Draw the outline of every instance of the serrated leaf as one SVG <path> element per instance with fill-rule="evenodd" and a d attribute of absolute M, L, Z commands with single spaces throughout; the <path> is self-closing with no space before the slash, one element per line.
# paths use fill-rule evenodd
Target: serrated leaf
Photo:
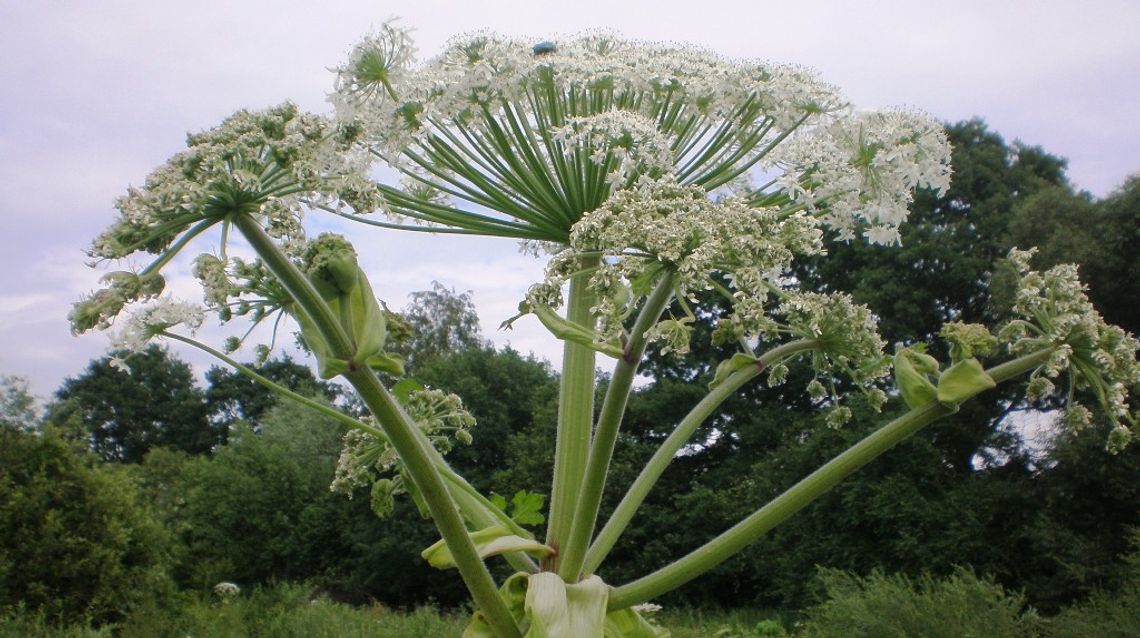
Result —
<path fill-rule="evenodd" d="M 536 540 L 523 538 L 513 534 L 506 526 L 498 525 L 473 532 L 469 535 L 480 557 L 485 558 L 511 552 L 522 552 L 536 558 L 546 558 L 555 552 L 552 548 Z M 422 552 L 422 557 L 434 567 L 444 569 L 456 566 L 450 549 L 442 539 Z"/>
<path fill-rule="evenodd" d="M 729 359 L 719 362 L 712 381 L 708 385 L 709 390 L 715 389 L 715 387 L 719 385 L 733 373 L 748 366 L 757 364 L 759 361 L 758 357 L 743 353 L 736 353 Z"/>
<path fill-rule="evenodd" d="M 996 387 L 996 383 L 988 374 L 980 362 L 975 358 L 967 358 L 954 364 L 940 375 L 937 390 L 937 398 L 941 403 L 953 406 L 983 391 Z"/>
<path fill-rule="evenodd" d="M 545 497 L 541 494 L 529 492 L 525 490 L 519 490 L 512 498 L 511 518 L 520 525 L 526 526 L 533 525 L 541 525 L 545 520 L 542 510 L 545 503 Z"/>
<path fill-rule="evenodd" d="M 507 510 L 508 505 L 506 500 L 503 496 L 493 492 L 489 499 L 492 504 L 501 511 L 505 513 Z"/>

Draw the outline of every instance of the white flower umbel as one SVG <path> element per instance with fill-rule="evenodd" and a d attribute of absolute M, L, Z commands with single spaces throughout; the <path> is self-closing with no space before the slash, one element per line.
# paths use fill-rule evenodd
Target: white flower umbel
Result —
<path fill-rule="evenodd" d="M 338 71 L 337 92 L 332 98 L 342 118 L 364 128 L 367 146 L 376 156 L 402 172 L 420 171 L 416 179 L 454 197 L 452 204 L 424 202 L 395 187 L 382 187 L 390 212 L 460 231 L 566 243 L 570 229 L 582 214 L 598 208 L 615 190 L 673 173 L 681 184 L 696 184 L 708 191 L 748 181 L 749 171 L 796 128 L 824 125 L 845 103 L 835 90 L 801 68 L 730 60 L 702 50 L 626 41 L 598 33 L 534 47 L 535 42 L 478 34 L 453 41 L 441 55 L 423 64 L 407 66 L 407 32 L 389 29 L 362 42 Z"/>
<path fill-rule="evenodd" d="M 157 300 L 146 306 L 133 311 L 125 320 L 118 322 L 118 329 L 110 334 L 111 348 L 116 349 L 123 349 L 133 352 L 142 352 L 149 342 L 163 331 L 175 326 L 184 325 L 193 332 L 203 324 L 205 316 L 204 310 L 198 305 L 165 297 Z"/>
<path fill-rule="evenodd" d="M 295 105 L 289 103 L 262 111 L 239 111 L 217 127 L 188 137 L 188 150 L 178 154 L 150 174 L 141 188 L 133 188 L 115 202 L 120 214 L 119 220 L 95 240 L 89 252 L 98 259 L 122 258 L 140 250 L 158 254 L 186 230 L 203 221 L 224 221 L 228 215 L 253 214 L 261 217 L 272 236 L 294 239 L 302 235 L 300 220 L 304 207 L 301 200 L 326 201 L 371 210 L 379 205 L 374 186 L 366 174 L 368 163 L 349 149 L 357 131 L 299 111 Z"/>
<path fill-rule="evenodd" d="M 838 119 L 832 124 L 797 136 L 773 155 L 786 172 L 777 182 L 791 201 L 804 201 L 808 208 L 822 214 L 823 222 L 838 232 L 839 239 L 850 240 L 860 230 L 869 242 L 886 245 L 900 243 L 899 227 L 908 215 L 914 189 L 924 187 L 944 193 L 950 182 L 950 147 L 943 128 L 927 115 L 910 111 L 867 111 Z"/>

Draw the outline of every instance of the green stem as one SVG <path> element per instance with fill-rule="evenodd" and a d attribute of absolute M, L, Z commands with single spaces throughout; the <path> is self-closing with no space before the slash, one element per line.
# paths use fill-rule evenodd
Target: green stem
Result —
<path fill-rule="evenodd" d="M 674 276 L 669 273 L 663 276 L 643 305 L 632 329 L 623 355 L 617 362 L 598 418 L 569 537 L 565 541 L 559 560 L 559 575 L 568 582 L 578 582 L 587 547 L 594 530 L 609 467 L 617 437 L 635 376 L 646 347 L 646 332 L 657 322 L 673 294 Z"/>
<path fill-rule="evenodd" d="M 438 470 L 448 485 L 448 491 L 460 506 L 461 510 L 477 528 L 483 528 L 498 524 L 507 526 L 513 533 L 522 537 L 531 538 L 531 534 L 489 501 L 464 479 L 452 470 L 440 456 L 433 459 Z M 349 427 L 388 442 L 388 437 L 380 430 L 341 412 L 332 407 L 295 392 L 272 381 L 224 354 L 194 339 L 163 330 L 162 336 L 185 343 L 199 349 L 224 362 L 245 376 L 280 395 L 306 406 L 326 416 L 337 420 Z M 517 552 L 505 555 L 512 566 L 521 571 L 537 572 L 537 565 L 525 554 Z"/>
<path fill-rule="evenodd" d="M 633 483 L 587 552 L 584 569 L 588 574 L 596 571 L 627 527 L 657 481 L 679 451 L 688 443 L 696 429 L 710 417 L 725 400 L 771 365 L 794 355 L 818 347 L 813 340 L 798 340 L 774 348 L 760 357 L 757 363 L 733 372 L 704 397 L 681 421 L 661 445 Z"/>
<path fill-rule="evenodd" d="M 714 539 L 675 562 L 651 574 L 613 590 L 609 599 L 609 610 L 621 609 L 646 601 L 676 588 L 715 567 L 810 503 L 855 471 L 935 420 L 956 412 L 956 407 L 947 407 L 935 401 L 911 411 L 885 425 L 814 472 L 754 513 Z M 1002 364 L 986 371 L 998 383 L 1031 371 L 1046 362 L 1053 349 L 1045 349 Z"/>
<path fill-rule="evenodd" d="M 588 456 L 592 428 L 595 367 L 595 350 L 568 340 L 564 342 L 564 350 L 559 399 L 559 407 L 550 513 L 546 543 L 558 552 L 562 543 L 570 534 L 577 500 Z M 594 296 L 588 285 L 590 276 L 589 271 L 598 265 L 598 257 L 582 258 L 582 272 L 572 277 L 567 304 L 567 320 L 590 329 L 594 329 L 594 319 L 590 309 L 593 304 Z M 557 562 L 557 552 L 552 560 Z"/>
<path fill-rule="evenodd" d="M 328 417 L 338 420 L 353 429 L 366 433 L 383 441 L 387 442 L 387 436 L 380 430 L 366 424 L 327 405 L 295 392 L 270 380 L 248 367 L 239 363 L 230 357 L 194 339 L 162 330 L 161 336 L 185 343 L 199 349 L 224 362 L 245 376 L 274 392 L 312 409 Z"/>
<path fill-rule="evenodd" d="M 416 424 L 407 416 L 370 368 L 356 366 L 344 374 L 380 424 L 422 496 L 443 539 L 451 551 L 458 569 L 474 600 L 496 632 L 504 638 L 516 638 L 521 635 L 487 568 L 478 555 L 460 515 L 447 490 L 433 460 L 434 450 Z M 234 224 L 250 243 L 266 265 L 310 318 L 335 355 L 347 361 L 354 361 L 354 349 L 346 333 L 306 277 L 278 248 L 257 222 L 248 215 L 235 216 Z"/>

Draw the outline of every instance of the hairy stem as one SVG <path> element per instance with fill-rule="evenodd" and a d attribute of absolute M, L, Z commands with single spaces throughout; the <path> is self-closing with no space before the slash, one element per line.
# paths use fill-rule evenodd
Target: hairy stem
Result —
<path fill-rule="evenodd" d="M 627 527 L 661 475 L 679 451 L 687 444 L 698 427 L 708 419 L 725 400 L 771 365 L 794 355 L 818 347 L 813 340 L 797 340 L 777 347 L 762 355 L 755 364 L 736 371 L 730 375 L 705 396 L 680 422 L 661 445 L 633 483 L 612 515 L 587 552 L 584 569 L 588 574 L 596 571 Z"/>
<path fill-rule="evenodd" d="M 547 567 L 553 569 L 558 560 L 557 552 L 570 533 L 577 501 L 588 457 L 592 429 L 595 367 L 595 352 L 591 348 L 565 340 L 559 399 L 559 406 L 551 503 L 547 537 L 547 544 L 557 550 Z M 567 308 L 567 320 L 590 329 L 594 329 L 594 318 L 590 310 L 593 304 L 594 296 L 588 286 L 591 271 L 598 265 L 598 257 L 582 258 L 581 271 L 571 279 Z"/>
<path fill-rule="evenodd" d="M 657 322 L 672 296 L 675 277 L 670 273 L 663 276 L 643 305 L 632 329 L 622 357 L 617 362 L 600 413 L 590 449 L 583 482 L 578 498 L 570 535 L 565 542 L 559 560 L 559 575 L 568 582 L 576 582 L 581 574 L 585 553 L 594 529 L 612 455 L 634 379 L 646 347 L 646 332 Z"/>
<path fill-rule="evenodd" d="M 827 463 L 736 525 L 686 556 L 651 574 L 613 590 L 609 599 L 609 610 L 621 609 L 646 601 L 676 588 L 715 567 L 813 501 L 855 471 L 932 422 L 955 412 L 956 408 L 933 401 L 921 407 L 913 409 L 879 429 Z M 1051 348 L 1026 355 L 986 371 L 998 383 L 1031 371 L 1044 363 L 1052 353 Z"/>

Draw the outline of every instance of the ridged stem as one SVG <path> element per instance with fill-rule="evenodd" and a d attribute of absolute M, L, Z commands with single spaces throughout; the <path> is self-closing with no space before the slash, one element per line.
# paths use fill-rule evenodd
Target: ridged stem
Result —
<path fill-rule="evenodd" d="M 577 501 L 588 457 L 592 431 L 595 370 L 595 350 L 568 340 L 564 342 L 564 350 L 559 399 L 559 406 L 550 512 L 546 543 L 557 551 L 545 566 L 553 570 L 558 560 L 557 553 L 570 533 Z M 567 304 L 567 321 L 594 329 L 594 318 L 591 312 L 594 296 L 588 285 L 591 269 L 598 264 L 598 257 L 587 257 L 582 260 L 581 271 L 571 279 Z"/>
<path fill-rule="evenodd" d="M 675 277 L 671 273 L 663 276 L 643 305 L 631 331 L 623 356 L 616 363 L 596 425 L 570 534 L 564 543 L 559 560 L 559 575 L 568 582 L 577 582 L 580 576 L 586 551 L 594 530 L 610 463 L 634 379 L 646 347 L 646 332 L 656 323 L 672 297 Z"/>

